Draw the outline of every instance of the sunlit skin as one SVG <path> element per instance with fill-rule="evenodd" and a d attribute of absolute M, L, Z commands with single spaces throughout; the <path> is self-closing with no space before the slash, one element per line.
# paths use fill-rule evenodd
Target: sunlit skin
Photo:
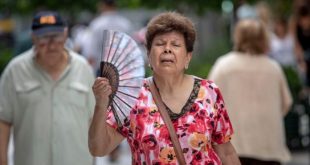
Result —
<path fill-rule="evenodd" d="M 154 80 L 157 86 L 162 99 L 163 99 L 165 104 L 175 113 L 180 113 L 184 104 L 189 97 L 193 87 L 194 81 L 193 77 L 184 73 L 186 68 L 188 68 L 189 63 L 192 57 L 192 52 L 187 51 L 184 37 L 182 33 L 175 31 L 165 33 L 161 34 L 158 34 L 154 37 L 150 51 L 148 53 L 149 62 L 153 70 L 153 74 Z M 182 91 L 182 94 L 179 92 Z"/>
<path fill-rule="evenodd" d="M 184 37 L 181 33 L 174 31 L 166 33 L 157 35 L 156 35 L 153 40 L 151 49 L 148 53 L 149 62 L 153 70 L 154 74 L 154 76 L 159 75 L 163 76 L 165 75 L 172 76 L 176 76 L 180 74 L 183 75 L 184 73 L 184 69 L 187 68 L 192 57 L 192 53 L 191 52 L 187 52 Z"/>

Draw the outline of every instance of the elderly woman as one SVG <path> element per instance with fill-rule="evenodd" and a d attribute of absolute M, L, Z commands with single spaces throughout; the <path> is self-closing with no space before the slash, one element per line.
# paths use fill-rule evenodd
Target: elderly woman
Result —
<path fill-rule="evenodd" d="M 225 164 L 231 164 L 236 165 L 240 163 L 233 147 L 230 142 L 231 136 L 233 132 L 222 97 L 218 88 L 215 84 L 210 81 L 193 76 L 184 74 L 184 72 L 188 67 L 191 59 L 196 33 L 192 22 L 187 18 L 175 12 L 166 12 L 155 17 L 148 23 L 146 36 L 147 42 L 146 44 L 150 66 L 153 71 L 153 77 L 149 78 L 153 81 L 165 105 L 165 111 L 167 111 L 171 119 L 187 164 L 212 164 L 216 165 Z M 148 81 L 143 86 L 138 100 L 127 119 L 127 121 L 121 128 L 117 128 L 114 117 L 112 113 L 107 112 L 107 106 L 109 101 L 108 96 L 112 93 L 107 79 L 103 78 L 97 78 L 93 86 L 93 89 L 96 100 L 96 105 L 93 120 L 89 132 L 89 148 L 91 153 L 95 156 L 102 156 L 107 154 L 113 150 L 122 140 L 126 138 L 131 148 L 132 154 L 132 164 L 179 164 L 176 157 L 172 142 L 165 124 L 161 115 L 158 110 L 158 106 L 154 103 L 153 98 Z"/>
<path fill-rule="evenodd" d="M 237 135 L 232 139 L 232 144 L 234 145 L 239 156 L 242 164 L 251 165 L 278 165 L 282 162 L 288 161 L 290 157 L 285 141 L 283 118 L 288 111 L 292 103 L 292 99 L 290 93 L 285 77 L 278 63 L 269 58 L 266 54 L 269 46 L 266 28 L 262 23 L 256 20 L 243 20 L 236 25 L 234 36 L 234 48 L 235 50 L 219 58 L 209 74 L 209 79 L 213 80 L 221 89 L 232 122 Z"/>

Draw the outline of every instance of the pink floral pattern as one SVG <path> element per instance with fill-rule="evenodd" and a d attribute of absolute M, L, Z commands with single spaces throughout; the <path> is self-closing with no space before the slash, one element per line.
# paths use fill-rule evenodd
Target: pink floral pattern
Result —
<path fill-rule="evenodd" d="M 186 111 L 177 118 L 172 120 L 178 136 L 187 164 L 200 165 L 220 165 L 221 162 L 218 156 L 211 146 L 214 144 L 221 144 L 230 141 L 233 131 L 232 126 L 225 108 L 223 99 L 218 87 L 212 81 L 195 78 L 195 81 L 198 82 L 198 86 L 192 90 L 197 90 L 197 94 L 188 110 Z M 117 129 L 122 135 L 126 137 L 131 148 L 133 165 L 142 165 L 146 164 L 151 165 L 167 165 L 165 164 L 178 165 L 173 148 L 173 145 L 170 139 L 169 133 L 153 100 L 153 99 L 146 80 L 143 87 L 136 105 L 132 110 L 124 125 Z M 107 121 L 112 127 L 117 128 L 117 125 L 112 112 L 110 112 Z"/>

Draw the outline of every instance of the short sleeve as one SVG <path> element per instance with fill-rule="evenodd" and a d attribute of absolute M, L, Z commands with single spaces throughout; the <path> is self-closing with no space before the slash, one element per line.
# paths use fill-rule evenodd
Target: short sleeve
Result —
<path fill-rule="evenodd" d="M 13 96 L 14 94 L 12 77 L 9 76 L 9 69 L 6 69 L 3 74 L 0 81 L 0 120 L 10 123 L 13 121 L 13 105 L 12 100 L 15 100 L 16 97 Z"/>
<path fill-rule="evenodd" d="M 111 108 L 111 106 L 108 111 L 107 118 L 106 122 L 113 128 L 115 129 L 121 134 L 125 137 L 128 137 L 128 133 L 130 132 L 130 117 L 128 116 L 125 118 L 123 124 L 121 124 L 119 125 L 117 121 Z"/>
<path fill-rule="evenodd" d="M 228 113 L 226 109 L 222 95 L 220 92 L 219 88 L 216 86 L 215 85 L 214 90 L 216 94 L 216 98 L 214 103 L 214 107 L 215 113 L 214 120 L 215 126 L 212 135 L 212 143 L 215 144 L 222 144 L 227 142 L 230 141 L 233 131 L 232 125 L 229 118 Z"/>

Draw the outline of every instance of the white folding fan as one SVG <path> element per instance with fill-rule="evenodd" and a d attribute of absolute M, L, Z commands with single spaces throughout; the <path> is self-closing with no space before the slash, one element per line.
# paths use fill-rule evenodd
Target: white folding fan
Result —
<path fill-rule="evenodd" d="M 140 89 L 143 84 L 143 80 L 145 75 L 144 60 L 143 55 L 141 51 L 135 41 L 130 37 L 124 33 L 117 31 L 108 30 L 104 30 L 103 36 L 101 60 L 100 67 L 100 71 L 101 77 L 105 77 L 108 78 L 112 87 L 112 93 L 110 97 L 110 105 L 113 112 L 118 125 L 120 126 L 124 124 L 126 117 L 128 117 L 131 110 L 136 102 L 137 101 Z"/>

